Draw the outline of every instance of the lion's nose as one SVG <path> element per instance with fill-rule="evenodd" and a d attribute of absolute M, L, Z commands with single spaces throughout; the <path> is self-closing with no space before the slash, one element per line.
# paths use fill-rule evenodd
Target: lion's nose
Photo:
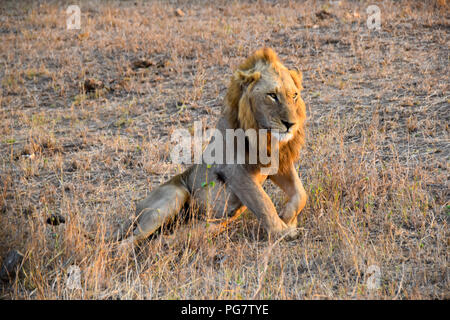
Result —
<path fill-rule="evenodd" d="M 285 126 L 287 130 L 288 132 L 289 130 L 295 123 L 292 123 L 287 121 L 281 120 L 281 121 Z"/>

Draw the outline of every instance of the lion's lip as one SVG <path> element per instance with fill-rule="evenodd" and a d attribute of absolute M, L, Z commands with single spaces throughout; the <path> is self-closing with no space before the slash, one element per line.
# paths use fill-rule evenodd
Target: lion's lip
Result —
<path fill-rule="evenodd" d="M 277 131 L 279 132 L 277 133 L 284 134 L 289 134 L 294 132 L 293 128 L 291 128 L 287 130 L 283 131 L 279 129 L 281 128 L 271 127 L 265 127 L 261 126 L 260 129 L 267 130 L 268 132 Z"/>
<path fill-rule="evenodd" d="M 280 133 L 283 134 L 287 134 L 292 133 L 291 130 L 289 130 L 281 131 L 280 129 L 276 128 L 271 128 L 273 129 L 269 129 L 271 130 L 269 131 L 276 130 Z"/>
<path fill-rule="evenodd" d="M 271 128 L 267 127 L 263 127 L 260 129 L 264 129 L 268 131 L 268 132 L 277 131 L 280 133 L 292 133 L 290 132 L 292 131 L 288 130 L 283 131 L 278 128 Z"/>
<path fill-rule="evenodd" d="M 277 140 L 281 142 L 284 142 L 290 140 L 293 136 L 293 134 L 291 132 L 287 131 L 283 132 L 276 132 L 272 133 L 272 136 Z"/>

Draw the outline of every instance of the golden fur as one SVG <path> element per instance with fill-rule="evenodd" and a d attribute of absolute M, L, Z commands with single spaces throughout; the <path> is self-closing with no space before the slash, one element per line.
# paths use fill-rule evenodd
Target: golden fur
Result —
<path fill-rule="evenodd" d="M 238 67 L 236 74 L 232 76 L 227 94 L 225 100 L 226 104 L 223 113 L 231 125 L 234 129 L 241 128 L 245 130 L 250 128 L 259 129 L 253 115 L 253 110 L 247 99 L 241 99 L 243 92 L 243 87 L 240 75 L 244 74 L 248 75 L 247 81 L 254 81 L 249 85 L 254 85 L 254 83 L 264 76 L 264 72 L 257 71 L 257 64 L 262 64 L 273 70 L 280 77 L 284 76 L 280 71 L 287 68 L 281 64 L 274 50 L 268 48 L 264 48 L 257 51 Z M 297 113 L 299 124 L 298 128 L 294 134 L 294 137 L 286 143 L 282 144 L 280 149 L 279 170 L 284 173 L 288 168 L 290 164 L 298 159 L 300 150 L 304 143 L 304 123 L 306 119 L 306 113 L 304 101 L 300 97 L 296 102 Z M 302 74 L 294 70 L 289 70 L 289 73 L 300 92 L 303 88 L 301 84 L 302 80 Z M 270 143 L 267 143 L 268 147 L 270 147 Z"/>

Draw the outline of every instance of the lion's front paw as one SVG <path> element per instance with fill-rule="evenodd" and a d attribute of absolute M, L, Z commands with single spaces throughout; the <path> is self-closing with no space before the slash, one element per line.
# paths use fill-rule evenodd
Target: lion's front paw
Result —
<path fill-rule="evenodd" d="M 296 240 L 300 235 L 301 234 L 301 230 L 300 228 L 292 227 L 288 227 L 290 228 L 286 229 L 284 239 L 288 241 Z"/>
<path fill-rule="evenodd" d="M 300 228 L 293 227 L 289 227 L 279 232 L 276 233 L 276 238 L 274 238 L 279 240 L 277 241 L 291 241 L 296 239 L 300 236 L 302 229 Z"/>

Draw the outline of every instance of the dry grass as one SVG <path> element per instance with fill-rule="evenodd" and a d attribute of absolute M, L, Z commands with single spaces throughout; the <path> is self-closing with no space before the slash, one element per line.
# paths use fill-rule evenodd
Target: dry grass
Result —
<path fill-rule="evenodd" d="M 81 31 L 65 30 L 66 6 L 58 2 L 2 2 L 0 9 L 0 74 L 1 80 L 0 103 L 0 258 L 13 248 L 25 253 L 21 276 L 2 287 L 1 297 L 14 299 L 107 298 L 136 299 L 313 299 L 320 298 L 343 299 L 449 299 L 448 236 L 449 202 L 449 11 L 444 2 L 384 1 L 380 3 L 382 29 L 375 33 L 366 27 L 366 7 L 373 3 L 341 0 L 339 5 L 327 1 L 285 2 L 275 5 L 267 1 L 202 3 L 194 0 L 188 3 L 86 1 L 81 3 Z M 134 201 L 183 168 L 169 161 L 171 131 L 177 128 L 191 128 L 195 119 L 211 127 L 219 115 L 229 76 L 235 66 L 250 53 L 261 46 L 273 46 L 287 66 L 300 68 L 304 74 L 304 99 L 308 107 L 307 144 L 301 155 L 299 170 L 310 198 L 298 224 L 304 230 L 298 241 L 273 243 L 261 238 L 256 219 L 249 212 L 217 238 L 205 238 L 185 227 L 175 228 L 176 242 L 166 245 L 170 232 L 148 241 L 129 255 L 116 253 L 102 238 L 134 212 Z M 65 284 L 70 265 L 80 266 L 82 290 L 68 290 Z M 381 286 L 375 291 L 367 287 L 370 265 L 381 267 Z M 265 186 L 279 209 L 284 196 L 269 183 Z M 62 214 L 67 222 L 55 227 L 44 223 L 51 214 Z M 101 82 L 104 86 L 87 93 L 83 85 L 88 77 Z M 151 65 L 146 68 L 133 69 L 135 59 L 148 59 Z M 97 235 L 93 243 L 81 236 L 86 231 Z M 187 14 L 178 18 L 174 12 L 179 7 Z M 315 15 L 323 9 L 332 15 Z"/>

